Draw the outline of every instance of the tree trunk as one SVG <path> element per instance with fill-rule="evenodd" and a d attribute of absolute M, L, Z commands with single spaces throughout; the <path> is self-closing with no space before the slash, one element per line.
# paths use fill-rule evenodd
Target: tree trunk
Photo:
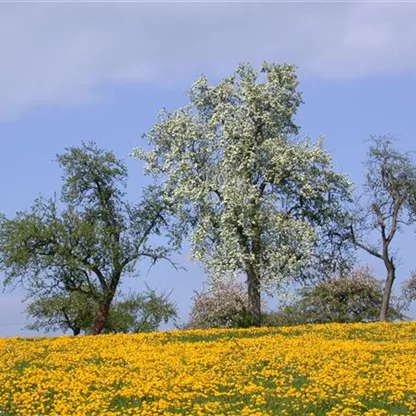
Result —
<path fill-rule="evenodd" d="M 77 336 L 79 335 L 81 330 L 80 329 L 79 327 L 75 327 L 71 329 L 73 330 L 73 336 Z"/>
<path fill-rule="evenodd" d="M 117 269 L 111 276 L 109 284 L 102 285 L 103 293 L 103 299 L 100 305 L 91 330 L 91 335 L 96 335 L 100 334 L 103 330 L 106 323 L 108 319 L 109 314 L 111 305 L 118 287 L 121 275 L 122 268 L 117 267 Z"/>
<path fill-rule="evenodd" d="M 386 262 L 387 274 L 387 278 L 385 283 L 380 314 L 380 321 L 388 321 L 388 312 L 393 283 L 395 279 L 395 268 L 391 261 Z"/>
<path fill-rule="evenodd" d="M 106 299 L 100 306 L 97 313 L 91 332 L 92 335 L 97 335 L 101 333 L 107 320 L 109 314 L 112 298 L 110 299 Z"/>
<path fill-rule="evenodd" d="M 258 274 L 252 269 L 247 272 L 248 304 L 249 302 L 248 309 L 250 313 L 252 321 L 252 325 L 259 327 L 261 324 L 261 303 L 260 282 Z"/>

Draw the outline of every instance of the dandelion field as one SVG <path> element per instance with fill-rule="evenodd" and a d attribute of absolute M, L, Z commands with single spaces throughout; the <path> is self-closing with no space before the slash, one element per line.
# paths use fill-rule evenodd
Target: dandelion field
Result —
<path fill-rule="evenodd" d="M 347 416 L 416 415 L 416 322 L 411 323 L 335 324 L 240 330 L 175 331 L 171 332 L 130 335 L 106 335 L 93 337 L 15 338 L 0 340 L 0 415 L 7 415 L 230 415 L 306 415 Z"/>

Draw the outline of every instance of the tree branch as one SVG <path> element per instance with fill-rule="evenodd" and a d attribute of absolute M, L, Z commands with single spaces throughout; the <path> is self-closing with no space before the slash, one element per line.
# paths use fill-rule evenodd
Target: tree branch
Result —
<path fill-rule="evenodd" d="M 386 238 L 386 242 L 389 244 L 393 238 L 397 230 L 398 226 L 398 220 L 400 209 L 402 205 L 403 201 L 401 197 L 399 200 L 395 202 L 392 215 L 392 221 L 389 234 Z"/>
<path fill-rule="evenodd" d="M 354 229 L 353 231 L 353 227 L 351 224 L 350 229 L 351 233 L 350 234 L 352 243 L 358 247 L 364 250 L 370 254 L 382 260 L 383 260 L 383 256 L 375 250 L 368 246 L 358 241 L 355 236 Z"/>

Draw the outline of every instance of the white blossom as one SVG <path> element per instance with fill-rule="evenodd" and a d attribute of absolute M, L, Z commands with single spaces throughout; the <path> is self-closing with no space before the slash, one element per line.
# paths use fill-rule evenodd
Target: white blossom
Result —
<path fill-rule="evenodd" d="M 190 104 L 171 113 L 162 112 L 152 130 L 145 135 L 152 150 L 148 151 L 138 148 L 133 151 L 134 156 L 145 161 L 147 171 L 162 179 L 173 210 L 179 218 L 187 218 L 192 226 L 191 242 L 193 258 L 203 263 L 211 274 L 221 276 L 254 268 L 263 290 L 270 291 L 278 284 L 298 276 L 308 267 L 323 224 L 333 220 L 342 200 L 348 198 L 349 183 L 345 177 L 333 171 L 330 154 L 324 151 L 321 138 L 313 144 L 308 138 L 298 139 L 298 127 L 292 122 L 301 100 L 294 66 L 264 63 L 258 75 L 250 65 L 240 65 L 233 75 L 214 85 L 209 85 L 206 77 L 199 78 L 188 92 Z"/>

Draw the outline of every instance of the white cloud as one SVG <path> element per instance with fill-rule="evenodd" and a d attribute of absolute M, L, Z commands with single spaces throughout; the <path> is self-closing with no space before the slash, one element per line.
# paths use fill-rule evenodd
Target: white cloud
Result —
<path fill-rule="evenodd" d="M 98 98 L 102 86 L 117 83 L 141 83 L 145 82 L 170 83 L 180 79 L 188 80 L 203 72 L 220 76 L 226 74 L 240 61 L 259 62 L 263 60 L 296 62 L 303 74 L 325 77 L 357 77 L 416 68 L 416 28 L 413 23 L 416 16 L 416 4 L 356 3 L 273 4 L 213 3 L 139 3 L 27 4 L 0 4 L 0 117 L 15 117 L 28 108 L 41 104 L 65 104 L 82 102 Z"/>

